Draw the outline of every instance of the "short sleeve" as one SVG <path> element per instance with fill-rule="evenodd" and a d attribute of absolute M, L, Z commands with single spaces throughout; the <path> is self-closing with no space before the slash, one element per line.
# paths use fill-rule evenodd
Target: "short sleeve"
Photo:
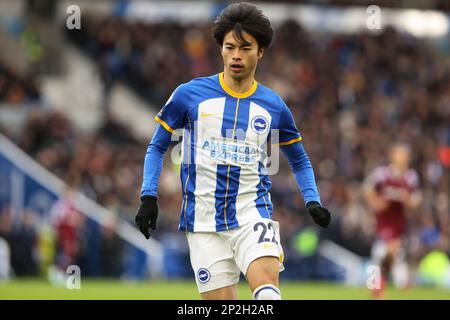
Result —
<path fill-rule="evenodd" d="M 409 188 L 411 192 L 415 192 L 419 191 L 419 178 L 418 173 L 414 170 L 409 170 L 406 179 L 407 183 Z"/>
<path fill-rule="evenodd" d="M 164 106 L 155 118 L 156 121 L 162 125 L 165 129 L 171 133 L 175 130 L 184 127 L 187 117 L 187 111 L 188 107 L 186 102 L 189 101 L 186 96 L 186 89 L 184 85 L 180 85 L 182 86 L 177 87 L 168 100 Z"/>
<path fill-rule="evenodd" d="M 279 146 L 285 146 L 302 140 L 301 136 L 297 129 L 293 116 L 290 110 L 286 104 L 281 99 L 281 111 L 278 128 L 279 130 Z"/>
<path fill-rule="evenodd" d="M 367 192 L 371 190 L 375 190 L 379 191 L 380 187 L 384 181 L 385 177 L 384 168 L 380 167 L 378 167 L 373 170 L 366 178 L 363 182 L 362 186 L 363 190 Z"/>

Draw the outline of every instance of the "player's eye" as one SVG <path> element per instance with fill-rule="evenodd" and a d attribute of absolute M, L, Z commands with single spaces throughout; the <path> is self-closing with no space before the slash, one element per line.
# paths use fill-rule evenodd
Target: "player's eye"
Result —
<path fill-rule="evenodd" d="M 252 49 L 248 47 L 246 47 L 242 49 L 244 49 L 244 51 L 249 51 Z"/>

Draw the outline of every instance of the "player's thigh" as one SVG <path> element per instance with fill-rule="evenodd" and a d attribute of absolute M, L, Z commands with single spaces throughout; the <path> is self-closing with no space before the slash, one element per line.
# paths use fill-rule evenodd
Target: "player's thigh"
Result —
<path fill-rule="evenodd" d="M 203 294 L 209 292 L 213 292 L 205 297 L 214 296 L 226 296 L 226 299 L 234 299 L 233 286 L 239 282 L 240 271 L 234 260 L 233 252 L 230 246 L 219 233 L 211 232 L 199 232 L 197 233 L 187 233 L 187 237 L 189 246 L 191 264 L 195 274 L 195 278 L 199 293 Z"/>
<path fill-rule="evenodd" d="M 237 298 L 237 294 L 236 285 L 231 285 L 229 286 L 228 286 L 213 290 L 202 293 L 201 294 L 202 299 L 205 300 L 236 300 Z"/>
<path fill-rule="evenodd" d="M 371 250 L 371 255 L 372 263 L 376 264 L 377 265 L 381 265 L 381 264 L 386 257 L 388 253 L 388 248 L 387 241 L 381 238 L 377 238 L 373 244 Z"/>
<path fill-rule="evenodd" d="M 394 238 L 387 243 L 387 251 L 389 255 L 394 256 L 402 249 L 402 239 L 400 238 Z"/>
<path fill-rule="evenodd" d="M 251 262 L 246 273 L 246 277 L 252 292 L 258 287 L 265 284 L 271 284 L 277 287 L 279 286 L 279 258 L 271 256 L 263 256 Z"/>
<path fill-rule="evenodd" d="M 236 262 L 242 272 L 250 283 L 251 287 L 261 281 L 267 281 L 271 284 L 277 284 L 279 271 L 284 269 L 282 264 L 283 256 L 283 250 L 280 243 L 279 227 L 278 223 L 269 219 L 265 219 L 261 219 L 241 227 L 237 230 L 232 240 Z"/>

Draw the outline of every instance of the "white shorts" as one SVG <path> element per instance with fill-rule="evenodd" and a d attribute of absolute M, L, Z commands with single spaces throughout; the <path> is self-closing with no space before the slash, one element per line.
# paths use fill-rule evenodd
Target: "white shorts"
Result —
<path fill-rule="evenodd" d="M 202 293 L 228 286 L 238 283 L 241 271 L 245 275 L 251 262 L 258 258 L 265 256 L 273 256 L 279 258 L 280 262 L 280 271 L 284 270 L 283 263 L 283 250 L 280 243 L 279 226 L 278 222 L 273 221 L 269 219 L 261 218 L 261 219 L 231 230 L 216 232 L 188 232 L 187 237 L 190 253 L 190 258 L 199 292 Z"/>
<path fill-rule="evenodd" d="M 386 258 L 388 251 L 388 242 L 380 238 L 377 238 L 371 248 L 371 262 L 376 265 L 381 265 L 382 261 Z M 403 241 L 400 248 L 397 252 L 396 256 L 394 257 L 395 261 L 393 262 L 401 262 L 405 260 L 406 258 L 406 253 L 404 248 L 404 244 Z"/>

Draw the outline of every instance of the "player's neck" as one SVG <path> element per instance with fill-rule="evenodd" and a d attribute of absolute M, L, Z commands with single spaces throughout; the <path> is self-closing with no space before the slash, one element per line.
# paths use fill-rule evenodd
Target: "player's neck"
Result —
<path fill-rule="evenodd" d="M 390 167 L 393 173 L 396 174 L 400 175 L 407 171 L 408 169 L 407 167 L 395 165 L 396 164 L 390 164 Z"/>
<path fill-rule="evenodd" d="M 253 86 L 255 80 L 254 79 L 254 74 L 252 74 L 247 78 L 242 79 L 238 79 L 232 78 L 225 70 L 223 74 L 223 79 L 226 86 L 232 90 L 237 93 L 245 93 L 249 91 Z"/>

